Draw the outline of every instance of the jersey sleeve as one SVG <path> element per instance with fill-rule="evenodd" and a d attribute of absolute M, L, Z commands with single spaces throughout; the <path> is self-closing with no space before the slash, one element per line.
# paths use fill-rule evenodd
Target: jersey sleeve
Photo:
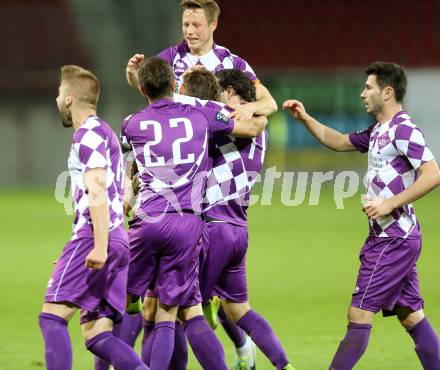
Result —
<path fill-rule="evenodd" d="M 91 169 L 100 168 L 108 168 L 107 155 L 106 156 L 107 148 L 107 140 L 104 133 L 98 128 L 91 129 L 83 127 L 76 132 L 74 139 L 74 146 L 78 154 L 81 164 L 82 172 L 84 173 Z"/>
<path fill-rule="evenodd" d="M 128 122 L 132 116 L 127 116 L 122 123 L 121 127 L 120 136 L 120 143 L 124 161 L 127 161 L 131 156 L 132 151 L 133 153 L 133 149 L 130 143 L 130 138 L 128 137 L 127 130 L 127 126 Z"/>
<path fill-rule="evenodd" d="M 171 65 L 172 65 L 176 52 L 176 48 L 174 47 L 170 47 L 163 50 L 156 55 L 157 57 L 162 59 Z"/>
<path fill-rule="evenodd" d="M 245 73 L 252 81 L 257 82 L 258 80 L 257 76 L 252 68 L 245 60 L 240 57 L 236 55 L 232 55 L 233 65 L 234 69 L 237 69 Z"/>
<path fill-rule="evenodd" d="M 368 151 L 369 147 L 370 136 L 373 129 L 374 125 L 372 125 L 366 129 L 360 131 L 354 132 L 348 134 L 349 138 L 349 139 L 352 144 L 359 152 L 364 153 Z"/>
<path fill-rule="evenodd" d="M 200 109 L 208 120 L 210 134 L 210 138 L 221 135 L 226 135 L 231 133 L 233 129 L 234 125 L 234 121 L 227 116 L 221 112 L 217 110 L 206 108 L 202 108 L 204 109 Z"/>
<path fill-rule="evenodd" d="M 394 145 L 401 155 L 405 156 L 411 164 L 414 169 L 418 169 L 420 166 L 434 158 L 433 154 L 426 145 L 423 133 L 416 125 L 408 125 L 401 123 L 396 126 L 394 142 Z"/>

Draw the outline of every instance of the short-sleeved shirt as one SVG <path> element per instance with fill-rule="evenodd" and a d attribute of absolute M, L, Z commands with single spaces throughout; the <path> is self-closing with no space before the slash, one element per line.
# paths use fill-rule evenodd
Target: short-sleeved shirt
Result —
<path fill-rule="evenodd" d="M 268 133 L 264 132 L 257 137 L 252 139 L 234 137 L 229 135 L 216 137 L 211 141 L 209 155 L 212 162 L 212 169 L 209 173 L 204 203 L 204 215 L 212 219 L 224 221 L 237 225 L 243 226 L 247 225 L 247 211 L 250 193 L 253 186 L 263 165 L 266 150 L 267 138 Z M 219 111 L 227 117 L 233 110 L 224 104 L 219 102 L 208 101 L 182 95 L 174 94 L 174 100 L 197 106 L 205 106 Z"/>
<path fill-rule="evenodd" d="M 170 99 L 156 101 L 141 111 L 126 118 L 122 125 L 121 134 L 122 149 L 128 152 L 133 151 L 139 172 L 140 190 L 138 200 L 141 210 L 147 214 L 170 212 L 179 212 L 183 210 L 190 210 L 196 213 L 200 213 L 203 193 L 206 186 L 207 174 L 210 169 L 208 154 L 208 142 L 213 136 L 230 134 L 235 123 L 217 110 L 177 103 Z"/>
<path fill-rule="evenodd" d="M 183 74 L 187 69 L 197 65 L 203 66 L 210 71 L 214 73 L 224 69 L 237 69 L 243 71 L 252 81 L 258 81 L 257 77 L 249 64 L 243 59 L 238 56 L 233 54 L 226 48 L 214 44 L 212 49 L 208 53 L 201 56 L 192 55 L 185 39 L 178 44 L 163 50 L 157 56 L 168 62 L 172 67 L 176 78 L 177 84 L 176 92 L 183 83 Z"/>
<path fill-rule="evenodd" d="M 106 169 L 106 181 L 107 199 L 109 207 L 110 221 L 109 228 L 110 236 L 125 238 L 125 235 L 117 235 L 121 232 L 119 226 L 123 225 L 124 220 L 123 207 L 123 185 L 125 170 L 122 154 L 118 139 L 109 125 L 101 119 L 95 116 L 89 116 L 81 126 L 74 134 L 68 162 L 68 167 L 70 172 L 75 216 L 73 226 L 73 233 L 72 240 L 82 237 L 93 237 L 93 229 L 89 209 L 89 205 L 88 196 L 84 180 L 84 175 L 87 171 L 98 168 Z"/>
<path fill-rule="evenodd" d="M 435 158 L 426 145 L 424 137 L 419 127 L 414 124 L 407 112 L 401 111 L 394 116 L 391 121 L 382 124 L 377 123 L 363 131 L 349 134 L 349 138 L 352 144 L 362 153 L 368 152 L 368 171 L 364 180 L 368 195 L 373 198 L 388 199 L 400 193 L 412 185 L 417 177 L 417 169 L 423 164 Z M 412 203 L 410 203 L 393 211 L 390 215 L 374 220 L 370 219 L 370 234 L 379 237 L 420 237 L 420 230 Z"/>

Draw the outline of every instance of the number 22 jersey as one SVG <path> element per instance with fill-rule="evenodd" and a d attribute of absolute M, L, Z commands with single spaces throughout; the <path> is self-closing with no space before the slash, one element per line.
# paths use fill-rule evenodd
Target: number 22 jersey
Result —
<path fill-rule="evenodd" d="M 230 134 L 234 125 L 233 121 L 221 113 L 212 109 L 198 107 L 177 103 L 170 99 L 164 99 L 156 101 L 144 109 L 126 118 L 122 124 L 121 133 L 121 143 L 125 154 L 133 153 L 139 172 L 140 189 L 138 201 L 143 212 L 150 214 L 168 212 L 179 212 L 183 210 L 190 210 L 200 214 L 202 199 L 206 186 L 207 175 L 210 168 L 210 162 L 208 158 L 208 142 L 215 136 Z"/>

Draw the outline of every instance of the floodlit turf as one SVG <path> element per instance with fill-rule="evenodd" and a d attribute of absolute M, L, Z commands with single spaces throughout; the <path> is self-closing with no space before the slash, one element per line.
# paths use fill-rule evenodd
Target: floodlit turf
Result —
<path fill-rule="evenodd" d="M 330 191 L 323 193 L 319 206 L 286 207 L 280 204 L 279 194 L 274 194 L 274 204 L 270 206 L 255 205 L 250 211 L 250 245 L 248 263 L 250 298 L 253 307 L 269 321 L 277 333 L 297 370 L 326 370 L 330 360 L 345 332 L 347 310 L 358 266 L 358 252 L 367 233 L 366 219 L 360 211 L 360 195 L 346 201 L 346 210 L 336 210 Z M 70 234 L 72 217 L 64 215 L 63 207 L 55 201 L 52 190 L 42 191 L 0 191 L 1 212 L 0 217 L 1 298 L 0 313 L 0 370 L 38 369 L 44 366 L 43 344 L 37 322 L 37 318 L 52 265 Z M 415 204 L 424 234 L 424 248 L 419 264 L 422 291 L 426 301 L 426 311 L 432 323 L 440 330 L 440 273 L 436 268 L 440 260 L 440 225 L 436 209 L 440 204 L 440 192 L 438 191 Z M 410 370 L 421 369 L 414 351 L 412 341 L 393 318 L 384 319 L 377 315 L 368 350 L 356 369 L 393 370 Z M 92 357 L 84 348 L 79 328 L 79 320 L 77 315 L 69 324 L 74 350 L 74 370 L 92 369 Z M 219 329 L 219 333 L 224 344 L 229 364 L 234 360 L 233 348 Z M 258 370 L 272 369 L 270 364 L 259 352 Z M 192 357 L 188 369 L 200 369 Z"/>

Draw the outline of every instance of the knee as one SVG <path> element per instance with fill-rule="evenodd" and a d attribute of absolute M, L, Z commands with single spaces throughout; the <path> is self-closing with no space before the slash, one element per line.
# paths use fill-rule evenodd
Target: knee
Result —
<path fill-rule="evenodd" d="M 204 316 L 203 314 L 203 310 L 201 305 L 200 303 L 193 306 L 182 308 L 179 313 L 179 319 L 180 319 L 185 322 L 190 320 L 198 316 Z"/>
<path fill-rule="evenodd" d="M 155 319 L 156 312 L 157 306 L 157 298 L 145 297 L 142 308 L 142 316 L 144 320 L 150 321 L 154 321 Z"/>
<path fill-rule="evenodd" d="M 178 306 L 170 306 L 163 304 L 158 301 L 159 303 L 158 302 L 155 318 L 155 323 L 167 321 L 175 322 L 177 315 L 178 310 Z"/>
<path fill-rule="evenodd" d="M 356 307 L 351 306 L 348 312 L 348 321 L 350 322 L 362 324 L 369 324 L 371 325 L 373 323 L 374 313 L 370 311 L 363 310 Z"/>
<path fill-rule="evenodd" d="M 227 318 L 235 323 L 237 323 L 245 314 L 251 310 L 251 307 L 248 302 L 242 303 L 235 303 L 224 301 L 223 300 L 222 305 L 226 314 Z"/>
<path fill-rule="evenodd" d="M 414 312 L 406 310 L 398 310 L 397 313 L 398 318 L 401 324 L 404 328 L 408 330 L 415 326 L 417 324 L 425 318 L 423 310 L 421 310 Z"/>

